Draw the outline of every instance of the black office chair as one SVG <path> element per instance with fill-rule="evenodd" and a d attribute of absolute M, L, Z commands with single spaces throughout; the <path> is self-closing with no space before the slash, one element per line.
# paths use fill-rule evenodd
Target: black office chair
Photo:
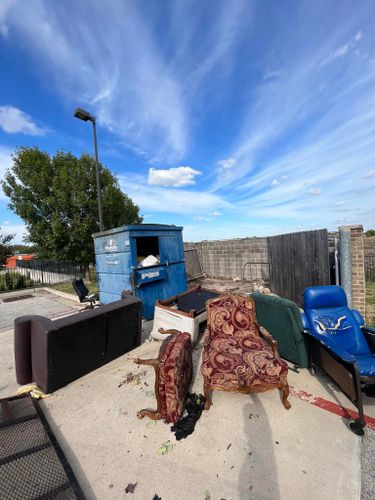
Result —
<path fill-rule="evenodd" d="M 90 303 L 90 307 L 93 308 L 100 305 L 95 302 L 99 299 L 98 298 L 97 294 L 95 294 L 89 295 L 89 291 L 87 287 L 85 285 L 82 278 L 74 278 L 72 281 L 72 285 L 81 303 Z"/>

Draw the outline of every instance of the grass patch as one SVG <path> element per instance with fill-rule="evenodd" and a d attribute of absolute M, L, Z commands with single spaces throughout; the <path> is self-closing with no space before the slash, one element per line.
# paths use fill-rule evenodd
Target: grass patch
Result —
<path fill-rule="evenodd" d="M 51 288 L 59 291 L 76 295 L 76 294 L 70 281 L 69 282 L 59 283 L 60 284 L 49 285 L 49 288 Z M 90 295 L 98 293 L 98 288 L 96 282 L 85 282 L 86 287 L 90 290 L 89 291 Z"/>
<path fill-rule="evenodd" d="M 370 282 L 366 282 L 366 324 L 369 326 L 375 326 L 375 281 L 368 281 Z"/>

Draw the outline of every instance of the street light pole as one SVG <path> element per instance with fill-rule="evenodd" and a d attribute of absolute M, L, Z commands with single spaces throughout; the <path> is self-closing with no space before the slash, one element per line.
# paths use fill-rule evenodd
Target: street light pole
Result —
<path fill-rule="evenodd" d="M 76 108 L 74 115 L 75 117 L 80 119 L 84 121 L 91 121 L 93 125 L 94 143 L 96 168 L 96 176 L 97 194 L 98 204 L 99 224 L 100 232 L 104 231 L 103 219 L 103 215 L 102 202 L 100 181 L 99 170 L 98 148 L 97 144 L 96 123 L 96 118 L 88 112 L 80 108 Z"/>
<path fill-rule="evenodd" d="M 97 143 L 96 124 L 96 120 L 94 116 L 92 122 L 93 123 L 94 145 L 95 150 L 96 172 L 97 195 L 98 199 L 99 224 L 100 231 L 101 233 L 104 229 L 103 222 L 103 215 L 102 202 L 101 191 L 99 171 L 98 148 Z"/>

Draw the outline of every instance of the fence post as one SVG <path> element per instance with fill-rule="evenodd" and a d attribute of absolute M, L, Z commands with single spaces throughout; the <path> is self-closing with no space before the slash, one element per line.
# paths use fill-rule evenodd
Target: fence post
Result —
<path fill-rule="evenodd" d="M 339 243 L 340 265 L 340 282 L 346 293 L 348 301 L 349 307 L 352 307 L 352 272 L 351 237 L 351 231 L 350 227 L 346 226 L 340 226 L 339 229 Z"/>

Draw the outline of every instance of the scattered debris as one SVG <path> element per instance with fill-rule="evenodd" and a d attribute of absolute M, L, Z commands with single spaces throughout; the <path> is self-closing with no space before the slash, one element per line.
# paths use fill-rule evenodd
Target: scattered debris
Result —
<path fill-rule="evenodd" d="M 304 469 L 302 469 L 302 472 L 305 474 L 307 474 L 307 471 Z"/>
<path fill-rule="evenodd" d="M 150 390 L 146 390 L 148 391 L 145 391 L 146 396 L 150 397 L 154 397 L 155 396 L 154 391 Z"/>
<path fill-rule="evenodd" d="M 249 419 L 259 418 L 259 414 L 254 414 L 250 413 L 249 415 Z"/>
<path fill-rule="evenodd" d="M 152 500 L 162 500 L 161 496 L 160 498 L 157 494 L 155 494 Z"/>
<path fill-rule="evenodd" d="M 147 427 L 150 428 L 154 428 L 156 425 L 156 421 L 152 420 L 151 421 L 147 423 Z"/>
<path fill-rule="evenodd" d="M 129 483 L 125 489 L 125 490 L 126 495 L 127 493 L 131 493 L 133 494 L 137 485 L 137 483 Z"/>
<path fill-rule="evenodd" d="M 234 469 L 235 466 L 234 465 L 230 467 L 230 469 Z"/>
<path fill-rule="evenodd" d="M 28 384 L 20 387 L 17 391 L 17 395 L 20 395 L 29 393 L 31 397 L 35 398 L 36 399 L 43 399 L 49 396 L 50 396 L 50 394 L 46 394 L 34 383 L 30 384 Z"/>
<path fill-rule="evenodd" d="M 253 485 L 250 485 L 249 487 L 249 491 L 252 491 L 253 489 Z"/>
<path fill-rule="evenodd" d="M 125 377 L 120 383 L 118 386 L 119 389 L 123 384 L 139 385 L 141 382 L 141 377 L 146 375 L 147 371 L 143 371 L 135 374 L 132 372 L 127 373 Z"/>
<path fill-rule="evenodd" d="M 233 443 L 229 443 L 226 449 L 227 450 L 229 450 L 232 444 Z"/>
<path fill-rule="evenodd" d="M 113 483 L 109 484 L 109 488 L 111 488 L 111 489 L 115 486 L 112 484 Z"/>
<path fill-rule="evenodd" d="M 211 495 L 209 491 L 207 489 L 205 492 L 205 500 L 211 500 Z"/>
<path fill-rule="evenodd" d="M 161 447 L 160 446 L 158 451 L 159 455 L 163 455 L 168 453 L 172 451 L 173 449 L 173 444 L 172 444 L 169 439 L 168 441 L 164 442 Z"/>
<path fill-rule="evenodd" d="M 277 441 L 274 442 L 277 444 L 279 444 L 279 442 Z"/>

